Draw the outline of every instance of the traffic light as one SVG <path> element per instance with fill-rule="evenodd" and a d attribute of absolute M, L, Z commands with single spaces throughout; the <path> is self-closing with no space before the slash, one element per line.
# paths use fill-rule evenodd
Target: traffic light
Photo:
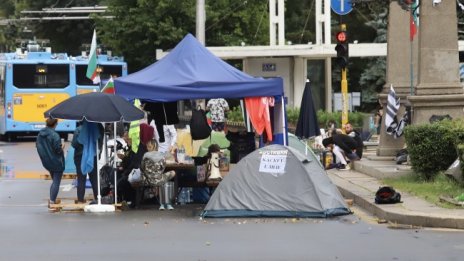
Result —
<path fill-rule="evenodd" d="M 403 10 L 409 11 L 410 9 L 410 7 L 413 2 L 413 0 L 397 0 L 398 4 L 400 5 Z"/>
<path fill-rule="evenodd" d="M 335 49 L 337 53 L 336 63 L 340 68 L 345 69 L 348 64 L 349 58 L 349 49 L 347 32 L 345 31 L 340 31 L 336 34 L 336 38 L 337 44 L 335 48 Z"/>

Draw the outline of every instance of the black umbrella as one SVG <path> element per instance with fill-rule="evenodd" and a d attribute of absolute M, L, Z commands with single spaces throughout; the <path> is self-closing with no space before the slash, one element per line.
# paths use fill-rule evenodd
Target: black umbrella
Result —
<path fill-rule="evenodd" d="M 116 122 L 123 121 L 128 122 L 143 119 L 145 115 L 145 113 L 120 96 L 114 94 L 110 94 L 98 92 L 91 92 L 84 94 L 74 96 L 58 104 L 44 113 L 44 116 L 53 118 L 75 120 L 85 120 L 89 122 L 95 122 L 104 123 L 113 122 L 115 126 Z M 114 206 L 101 204 L 100 183 L 100 171 L 97 167 L 98 197 L 98 204 L 86 206 L 85 211 L 94 212 L 110 212 L 114 211 Z M 115 173 L 115 205 L 117 201 L 116 160 L 116 148 L 114 154 L 114 161 L 113 161 Z M 98 155 L 98 143 L 95 148 L 97 148 L 96 155 Z M 116 138 L 116 132 L 113 136 Z M 114 130 L 116 131 L 116 125 Z"/>
<path fill-rule="evenodd" d="M 89 93 L 74 96 L 58 104 L 44 113 L 45 117 L 74 120 L 86 120 L 90 122 L 116 122 L 123 121 L 128 122 L 144 118 L 144 112 L 133 105 L 122 97 L 117 95 L 98 92 L 91 92 Z"/>
<path fill-rule="evenodd" d="M 314 104 L 311 89 L 310 82 L 307 82 L 305 86 L 300 108 L 300 112 L 297 124 L 295 135 L 300 138 L 308 138 L 320 135 L 320 130 L 315 109 L 314 108 Z"/>

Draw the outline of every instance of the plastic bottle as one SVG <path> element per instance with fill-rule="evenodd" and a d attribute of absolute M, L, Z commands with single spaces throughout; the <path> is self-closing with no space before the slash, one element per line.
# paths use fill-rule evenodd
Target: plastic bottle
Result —
<path fill-rule="evenodd" d="M 191 201 L 191 188 L 186 188 L 186 203 L 190 203 Z"/>
<path fill-rule="evenodd" d="M 177 154 L 178 154 L 177 157 L 179 163 L 184 163 L 185 161 L 185 150 L 184 146 L 182 146 L 178 149 Z"/>
<path fill-rule="evenodd" d="M 178 202 L 180 205 L 184 205 L 186 204 L 187 196 L 186 192 L 186 188 L 182 188 L 182 189 L 179 196 Z"/>
<path fill-rule="evenodd" d="M 330 165 L 331 164 L 333 163 L 333 156 L 332 152 L 328 151 L 327 150 L 325 157 L 325 166 L 327 169 Z"/>

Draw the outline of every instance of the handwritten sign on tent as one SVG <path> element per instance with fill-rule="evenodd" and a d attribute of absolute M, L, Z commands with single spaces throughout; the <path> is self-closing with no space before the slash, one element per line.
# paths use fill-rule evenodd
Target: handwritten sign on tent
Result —
<path fill-rule="evenodd" d="M 286 166 L 288 150 L 278 150 L 274 151 L 263 151 L 261 157 L 260 165 L 259 168 L 259 172 L 269 173 L 270 174 L 276 177 L 283 175 L 285 172 L 285 166 Z"/>

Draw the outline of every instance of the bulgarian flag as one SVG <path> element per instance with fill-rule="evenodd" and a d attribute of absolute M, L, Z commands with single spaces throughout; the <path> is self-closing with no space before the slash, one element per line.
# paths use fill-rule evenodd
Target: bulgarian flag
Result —
<path fill-rule="evenodd" d="M 111 94 L 115 94 L 114 83 L 112 75 L 110 78 L 102 89 L 101 92 Z"/>
<path fill-rule="evenodd" d="M 96 33 L 95 29 L 94 29 L 89 56 L 89 61 L 86 74 L 87 78 L 91 79 L 92 80 L 94 84 L 100 83 L 100 79 L 99 75 L 97 71 L 97 52 Z"/>
<path fill-rule="evenodd" d="M 419 6 L 419 1 L 417 0 L 413 1 L 411 0 L 411 4 L 410 23 L 410 41 L 413 41 L 415 36 L 416 35 L 418 31 L 419 21 L 419 9 L 418 4 Z"/>

